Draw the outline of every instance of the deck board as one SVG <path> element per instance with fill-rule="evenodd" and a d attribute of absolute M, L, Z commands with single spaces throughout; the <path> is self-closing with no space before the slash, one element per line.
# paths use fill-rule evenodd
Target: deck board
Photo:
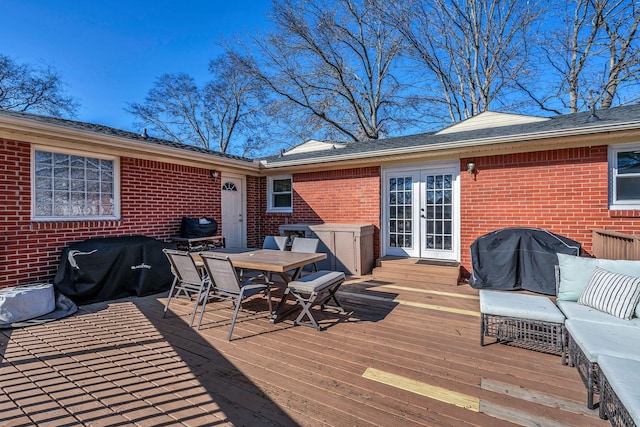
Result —
<path fill-rule="evenodd" d="M 43 325 L 0 332 L 0 424 L 14 425 L 276 425 L 329 426 L 358 425 L 469 426 L 552 425 L 608 426 L 586 407 L 586 392 L 575 369 L 561 364 L 559 357 L 502 344 L 479 346 L 478 291 L 466 286 L 450 286 L 429 283 L 377 281 L 367 277 L 350 281 L 341 288 L 340 298 L 348 313 L 324 312 L 317 317 L 326 330 L 319 332 L 310 328 L 293 326 L 291 316 L 275 324 L 269 323 L 264 299 L 249 301 L 239 316 L 231 342 L 226 341 L 231 314 L 228 303 L 209 303 L 199 333 L 187 326 L 192 304 L 175 299 L 166 317 L 162 316 L 165 299 L 162 295 L 128 299 L 85 306 L 73 317 Z"/>

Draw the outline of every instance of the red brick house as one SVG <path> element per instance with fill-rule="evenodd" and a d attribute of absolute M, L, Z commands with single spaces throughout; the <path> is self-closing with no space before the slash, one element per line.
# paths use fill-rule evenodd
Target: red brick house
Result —
<path fill-rule="evenodd" d="M 523 226 L 543 228 L 581 242 L 588 253 L 591 249 L 591 229 L 604 228 L 631 234 L 640 234 L 640 104 L 604 110 L 547 118 L 487 113 L 438 132 L 386 139 L 381 141 L 331 145 L 311 141 L 278 156 L 255 160 L 226 155 L 101 126 L 0 110 L 0 272 L 4 286 L 52 279 L 63 247 L 88 237 L 141 234 L 162 239 L 176 235 L 181 216 L 210 216 L 217 218 L 230 245 L 258 246 L 265 235 L 278 234 L 280 225 L 288 223 L 363 223 L 375 225 L 374 256 L 394 255 L 459 261 L 464 269 L 470 269 L 469 246 L 478 236 L 503 227 Z"/>

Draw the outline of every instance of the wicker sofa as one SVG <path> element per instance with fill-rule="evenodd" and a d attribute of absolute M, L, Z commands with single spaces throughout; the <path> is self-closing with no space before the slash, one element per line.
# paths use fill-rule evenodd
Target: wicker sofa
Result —
<path fill-rule="evenodd" d="M 566 317 L 565 326 L 568 339 L 569 363 L 576 367 L 587 389 L 587 404 L 590 409 L 595 408 L 594 395 L 600 395 L 600 416 L 609 419 L 612 425 L 640 425 L 640 400 L 637 387 L 629 387 L 629 383 L 637 385 L 640 380 L 640 370 L 625 371 L 630 366 L 640 366 L 640 261 L 614 260 L 587 258 L 558 254 L 559 270 L 557 305 Z M 605 362 L 600 370 L 600 359 Z"/>

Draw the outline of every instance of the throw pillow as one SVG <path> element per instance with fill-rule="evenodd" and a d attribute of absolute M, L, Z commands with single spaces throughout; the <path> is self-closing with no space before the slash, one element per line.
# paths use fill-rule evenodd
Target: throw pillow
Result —
<path fill-rule="evenodd" d="M 602 259 L 581 257 L 557 253 L 559 263 L 560 275 L 559 291 L 557 297 L 558 300 L 577 301 L 583 291 L 588 283 L 596 267 L 602 268 L 611 272 L 623 274 L 635 277 L 640 277 L 640 261 Z M 640 306 L 637 312 L 640 318 Z"/>
<path fill-rule="evenodd" d="M 640 298 L 640 278 L 629 276 L 623 274 L 613 273 L 599 267 L 596 267 L 592 276 L 583 292 L 578 300 L 578 304 L 582 304 L 623 319 L 628 320 L 633 316 L 636 307 Z"/>

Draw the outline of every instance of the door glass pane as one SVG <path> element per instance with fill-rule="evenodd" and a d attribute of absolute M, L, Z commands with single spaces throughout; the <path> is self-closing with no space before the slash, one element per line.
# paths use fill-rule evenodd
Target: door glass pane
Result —
<path fill-rule="evenodd" d="M 430 190 L 434 189 L 435 185 L 435 177 L 433 176 L 428 176 L 426 179 L 426 186 L 428 190 Z"/>
<path fill-rule="evenodd" d="M 390 178 L 389 183 L 389 194 L 387 204 L 389 211 L 389 224 L 388 239 L 390 247 L 400 247 L 410 249 L 413 247 L 412 231 L 413 230 L 412 209 L 412 203 L 413 179 L 410 177 L 400 177 Z"/>
<path fill-rule="evenodd" d="M 453 183 L 454 179 L 452 174 L 438 174 L 425 177 L 425 217 L 426 217 L 424 233 L 425 247 L 431 250 L 452 250 L 453 248 Z"/>
<path fill-rule="evenodd" d="M 452 236 L 445 236 L 443 239 L 443 249 L 446 250 L 453 250 L 452 241 Z"/>

